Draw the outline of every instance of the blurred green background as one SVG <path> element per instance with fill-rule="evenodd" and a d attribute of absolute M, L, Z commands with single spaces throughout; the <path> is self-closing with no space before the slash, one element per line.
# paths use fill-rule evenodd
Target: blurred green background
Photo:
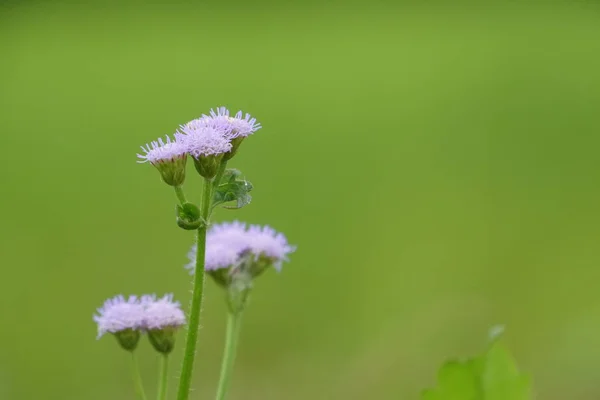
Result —
<path fill-rule="evenodd" d="M 216 221 L 235 219 L 271 224 L 299 247 L 281 274 L 268 273 L 258 281 L 247 313 L 230 399 L 417 399 L 421 389 L 434 384 L 436 369 L 445 358 L 479 353 L 492 324 L 507 324 L 506 342 L 524 369 L 532 374 L 539 400 L 600 399 L 600 227 L 600 8 L 592 3 L 494 3 L 488 6 L 372 2 L 247 2 L 202 4 L 86 3 L 9 2 L 0 7 L 0 131 L 2 136 L 0 218 L 0 399 L 133 399 L 127 356 L 110 337 L 96 342 L 92 312 L 108 297 L 120 293 L 172 292 L 187 305 L 191 280 L 183 268 L 193 235 L 176 228 L 174 221 L 175 196 L 151 166 L 135 164 L 138 147 L 219 104 L 253 113 L 263 125 L 232 162 L 255 184 L 254 203 L 240 211 L 218 211 Z M 216 384 L 225 324 L 225 308 L 221 291 L 209 281 L 192 399 L 212 399 Z M 145 341 L 140 352 L 149 392 L 153 390 L 158 360 Z M 189 196 L 199 199 L 200 182 L 191 173 L 186 186 Z M 181 348 L 173 362 L 173 395 Z"/>

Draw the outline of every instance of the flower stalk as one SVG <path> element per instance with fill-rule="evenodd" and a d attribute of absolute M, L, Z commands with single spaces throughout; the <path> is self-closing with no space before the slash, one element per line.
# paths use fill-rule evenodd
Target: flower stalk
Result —
<path fill-rule="evenodd" d="M 175 186 L 174 189 L 177 197 L 181 204 L 182 205 L 188 202 L 187 201 L 187 200 L 184 192 L 182 187 L 180 186 Z"/>
<path fill-rule="evenodd" d="M 160 358 L 161 358 L 160 364 L 159 379 L 158 389 L 157 400 L 167 400 L 168 378 L 168 354 L 162 354 Z"/>
<path fill-rule="evenodd" d="M 188 328 L 177 398 L 179 400 L 188 400 L 196 350 L 200 319 L 200 314 L 202 306 L 205 276 L 205 262 L 206 240 L 207 227 L 210 215 L 210 209 L 212 197 L 212 190 L 213 186 L 211 180 L 204 178 L 204 184 L 201 208 L 201 217 L 204 222 L 197 230 L 197 238 L 196 242 L 197 246 L 193 293 L 190 309 Z"/>
<path fill-rule="evenodd" d="M 241 326 L 241 319 L 243 310 L 236 312 L 229 312 L 228 315 L 226 335 L 224 350 L 219 380 L 216 397 L 216 400 L 223 400 L 225 399 L 231 378 L 239 339 Z"/>
<path fill-rule="evenodd" d="M 134 382 L 136 392 L 138 396 L 141 400 L 147 400 L 140 372 L 139 373 L 139 368 L 135 352 L 131 351 L 132 369 L 132 375 Z"/>

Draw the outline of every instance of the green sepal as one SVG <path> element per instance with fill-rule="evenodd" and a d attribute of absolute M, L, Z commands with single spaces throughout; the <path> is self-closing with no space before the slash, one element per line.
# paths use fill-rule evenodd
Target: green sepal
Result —
<path fill-rule="evenodd" d="M 152 163 L 157 169 L 160 173 L 163 181 L 167 184 L 174 187 L 182 185 L 185 181 L 187 157 L 187 154 L 185 154 L 166 160 L 162 160 Z"/>
<path fill-rule="evenodd" d="M 177 225 L 183 229 L 188 230 L 195 230 L 199 228 L 204 222 L 201 217 L 201 213 L 198 207 L 192 203 L 187 202 L 182 205 L 177 205 L 176 208 Z"/>
<path fill-rule="evenodd" d="M 207 179 L 213 179 L 217 173 L 220 164 L 223 157 L 223 153 L 218 155 L 199 156 L 198 158 L 192 157 L 196 171 L 203 177 Z"/>
<path fill-rule="evenodd" d="M 175 342 L 175 335 L 179 327 L 169 326 L 162 329 L 152 329 L 148 331 L 148 338 L 155 350 L 161 353 L 165 354 L 169 354 L 173 350 Z"/>
<path fill-rule="evenodd" d="M 225 153 L 223 158 L 226 162 L 232 158 L 236 155 L 239 148 L 241 144 L 245 137 L 243 136 L 239 136 L 231 140 L 232 149 L 229 152 Z"/>
<path fill-rule="evenodd" d="M 206 273 L 213 278 L 214 281 L 220 286 L 226 289 L 229 284 L 231 279 L 229 271 L 229 268 L 219 268 L 217 269 L 211 270 L 207 270 Z"/>
<path fill-rule="evenodd" d="M 273 267 L 274 260 L 264 255 L 260 255 L 259 257 L 254 258 L 249 262 L 248 262 L 246 267 L 253 279 L 259 276 L 270 267 Z"/>
<path fill-rule="evenodd" d="M 238 209 L 250 203 L 252 198 L 251 197 L 250 192 L 253 188 L 253 186 L 250 182 L 240 178 L 241 172 L 235 169 L 227 169 L 224 173 L 219 184 L 216 187 L 213 194 L 213 207 L 226 203 L 235 202 L 233 205 L 224 206 L 224 208 L 231 209 Z"/>
<path fill-rule="evenodd" d="M 134 351 L 136 348 L 139 341 L 141 335 L 139 330 L 130 329 L 126 329 L 114 333 L 115 337 L 122 348 L 128 351 Z"/>

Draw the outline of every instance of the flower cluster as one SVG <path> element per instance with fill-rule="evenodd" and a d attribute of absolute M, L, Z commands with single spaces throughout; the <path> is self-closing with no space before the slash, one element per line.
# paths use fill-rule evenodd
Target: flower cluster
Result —
<path fill-rule="evenodd" d="M 165 332 L 171 334 L 186 323 L 186 319 L 179 302 L 173 301 L 173 294 L 167 294 L 159 299 L 155 295 L 133 296 L 126 298 L 122 294 L 108 300 L 97 310 L 98 314 L 93 317 L 98 326 L 98 338 L 108 333 L 114 334 L 125 349 L 134 350 L 142 333 L 148 332 L 150 336 Z"/>
<path fill-rule="evenodd" d="M 248 263 L 246 267 L 250 269 L 253 276 L 256 276 L 272 265 L 277 271 L 281 270 L 283 262 L 288 260 L 288 255 L 295 251 L 295 246 L 290 245 L 284 235 L 267 226 L 252 225 L 248 226 L 238 221 L 228 223 L 217 224 L 211 227 L 207 235 L 206 242 L 205 268 L 208 272 L 223 269 L 239 268 L 242 263 Z M 194 274 L 196 262 L 196 244 L 194 244 L 188 254 L 190 263 L 185 266 Z"/>
<path fill-rule="evenodd" d="M 229 313 L 226 344 L 217 393 L 217 399 L 224 399 L 232 366 L 240 323 L 240 316 L 248 301 L 255 278 L 271 267 L 278 271 L 296 248 L 288 243 L 286 237 L 268 226 L 250 225 L 236 221 L 211 226 L 211 215 L 217 206 L 232 209 L 243 207 L 250 203 L 253 185 L 245 179 L 239 170 L 227 167 L 229 161 L 237 152 L 244 139 L 262 127 L 250 114 L 239 111 L 233 115 L 226 107 L 219 107 L 198 118 L 181 125 L 174 133 L 143 146 L 138 162 L 152 164 L 159 172 L 164 182 L 173 187 L 178 200 L 176 207 L 176 222 L 181 229 L 196 232 L 196 242 L 189 254 L 190 263 L 187 267 L 194 276 L 192 299 L 187 316 L 189 320 L 177 398 L 183 400 L 189 399 L 202 308 L 205 272 L 213 278 L 224 290 Z M 174 348 L 176 332 L 186 323 L 186 316 L 170 293 L 160 298 L 155 295 L 132 296 L 128 297 L 117 296 L 106 301 L 93 318 L 98 326 L 98 338 L 108 333 L 112 334 L 123 348 L 131 352 L 134 365 L 134 382 L 141 398 L 145 398 L 143 385 L 137 370 L 134 352 L 142 335 L 146 335 L 154 349 L 162 354 L 161 375 L 157 399 L 167 399 L 168 356 Z M 202 196 L 199 204 L 189 201 L 183 188 L 188 157 L 202 178 Z"/>
<path fill-rule="evenodd" d="M 199 173 L 206 178 L 212 179 L 216 173 L 217 166 L 221 160 L 231 158 L 236 152 L 243 139 L 260 129 L 261 125 L 249 114 L 238 111 L 234 116 L 230 116 L 229 110 L 224 107 L 219 107 L 215 110 L 211 110 L 209 114 L 181 125 L 172 138 L 167 135 L 165 141 L 161 138 L 142 147 L 143 153 L 137 155 L 141 163 L 148 162 L 158 169 L 164 181 L 171 186 L 181 186 L 185 179 L 185 167 L 188 154 L 192 157 Z"/>

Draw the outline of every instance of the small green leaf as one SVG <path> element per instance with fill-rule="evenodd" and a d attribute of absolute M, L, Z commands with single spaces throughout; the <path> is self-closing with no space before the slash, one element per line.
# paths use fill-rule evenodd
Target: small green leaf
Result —
<path fill-rule="evenodd" d="M 201 218 L 201 214 L 199 208 L 195 205 L 191 203 L 184 203 L 186 204 L 176 206 L 176 212 L 177 222 L 178 226 L 186 230 L 195 230 L 201 226 L 203 222 Z"/>
<path fill-rule="evenodd" d="M 425 392 L 422 397 L 423 400 L 478 400 L 479 396 L 478 377 L 474 372 L 470 362 L 449 361 L 442 366 L 438 374 L 438 387 L 434 389 Z"/>
<path fill-rule="evenodd" d="M 235 202 L 234 204 L 224 206 L 224 208 L 233 209 L 241 208 L 251 202 L 251 197 L 249 193 L 253 188 L 252 184 L 244 179 L 240 179 L 241 173 L 239 170 L 231 169 L 225 171 L 219 184 L 215 189 L 213 196 L 213 207 L 226 203 Z"/>
<path fill-rule="evenodd" d="M 507 350 L 497 340 L 490 348 L 487 353 L 485 359 L 485 367 L 481 379 L 482 386 L 486 395 L 485 400 L 525 400 L 530 399 L 529 377 L 520 373 L 516 365 L 515 361 Z"/>
<path fill-rule="evenodd" d="M 492 341 L 486 353 L 481 356 L 462 361 L 451 361 L 444 364 L 438 374 L 438 384 L 436 388 L 427 390 L 422 394 L 421 400 L 531 400 L 531 385 L 529 377 L 519 372 L 515 362 L 511 355 L 502 345 L 499 340 L 502 333 L 501 329 L 494 329 L 490 336 Z"/>

